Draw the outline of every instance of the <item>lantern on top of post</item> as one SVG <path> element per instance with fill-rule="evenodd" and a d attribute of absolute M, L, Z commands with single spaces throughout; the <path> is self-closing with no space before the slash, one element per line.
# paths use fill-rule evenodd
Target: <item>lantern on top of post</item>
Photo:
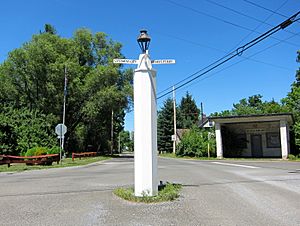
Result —
<path fill-rule="evenodd" d="M 146 30 L 142 30 L 141 29 L 140 34 L 137 39 L 137 41 L 142 51 L 142 53 L 147 53 L 148 51 L 151 39 L 149 35 L 148 35 Z"/>

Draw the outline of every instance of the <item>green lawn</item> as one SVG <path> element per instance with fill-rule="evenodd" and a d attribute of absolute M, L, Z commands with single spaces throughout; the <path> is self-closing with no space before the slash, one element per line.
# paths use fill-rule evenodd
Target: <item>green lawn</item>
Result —
<path fill-rule="evenodd" d="M 74 163 L 71 158 L 67 158 L 62 161 L 62 164 L 58 164 L 55 162 L 53 162 L 52 166 L 37 166 L 39 165 L 32 166 L 28 166 L 25 164 L 13 164 L 9 167 L 6 165 L 0 165 L 0 172 L 16 172 L 28 170 L 34 170 L 43 169 L 56 168 L 65 167 L 76 166 L 85 165 L 96 162 L 105 160 L 110 158 L 111 157 L 106 157 L 101 156 L 97 157 L 89 157 L 78 159 L 80 158 L 75 158 Z"/>

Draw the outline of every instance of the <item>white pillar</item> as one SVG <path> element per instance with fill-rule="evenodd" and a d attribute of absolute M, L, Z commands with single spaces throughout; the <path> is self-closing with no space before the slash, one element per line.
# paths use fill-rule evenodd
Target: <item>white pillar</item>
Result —
<path fill-rule="evenodd" d="M 287 122 L 283 120 L 281 120 L 280 123 L 280 131 L 281 145 L 282 159 L 287 159 L 290 150 L 289 149 L 289 132 Z"/>
<path fill-rule="evenodd" d="M 157 120 L 156 97 L 156 71 L 152 67 L 148 54 L 140 54 L 138 66 L 134 73 L 134 163 L 135 187 L 134 185 L 135 192 L 135 196 L 141 196 L 145 195 L 152 196 L 157 195 L 158 190 L 157 169 Z"/>
<path fill-rule="evenodd" d="M 222 140 L 221 127 L 220 123 L 215 123 L 215 127 L 216 139 L 217 155 L 217 158 L 222 159 L 223 157 L 223 151 Z"/>

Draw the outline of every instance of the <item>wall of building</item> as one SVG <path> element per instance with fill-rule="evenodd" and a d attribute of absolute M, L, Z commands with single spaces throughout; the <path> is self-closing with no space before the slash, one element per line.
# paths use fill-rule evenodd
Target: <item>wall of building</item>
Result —
<path fill-rule="evenodd" d="M 254 122 L 256 123 L 242 123 L 222 124 L 228 129 L 236 134 L 238 139 L 244 135 L 247 141 L 244 148 L 242 148 L 242 157 L 252 157 L 251 135 L 261 135 L 262 141 L 262 145 L 263 157 L 281 157 L 280 135 L 279 122 L 259 122 L 261 123 Z"/>

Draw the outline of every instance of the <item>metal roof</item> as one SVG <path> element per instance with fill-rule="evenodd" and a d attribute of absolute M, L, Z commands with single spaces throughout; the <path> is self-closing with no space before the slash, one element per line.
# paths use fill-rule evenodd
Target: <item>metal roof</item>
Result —
<path fill-rule="evenodd" d="M 294 118 L 292 113 L 274 113 L 270 114 L 264 114 L 244 115 L 225 116 L 221 116 L 209 117 L 209 120 L 220 123 L 229 123 L 248 122 L 262 122 L 275 121 L 286 120 L 289 124 L 293 124 L 294 122 Z"/>

